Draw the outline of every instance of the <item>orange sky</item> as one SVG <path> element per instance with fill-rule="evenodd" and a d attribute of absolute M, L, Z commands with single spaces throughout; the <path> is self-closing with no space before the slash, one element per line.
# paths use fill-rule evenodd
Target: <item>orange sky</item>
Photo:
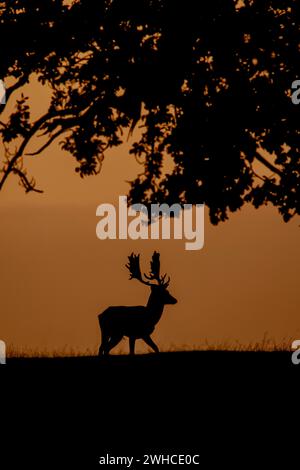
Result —
<path fill-rule="evenodd" d="M 300 272 L 299 219 L 285 225 L 275 210 L 271 208 L 255 209 L 248 207 L 230 217 L 229 221 L 216 227 L 211 226 L 206 216 L 205 248 L 200 251 L 185 251 L 183 241 L 101 241 L 96 238 L 96 207 L 103 202 L 115 202 L 119 195 L 126 194 L 128 187 L 126 180 L 133 179 L 140 168 L 133 157 L 128 154 L 128 143 L 108 153 L 100 175 L 83 180 L 74 173 L 75 162 L 55 144 L 41 156 L 25 160 L 25 164 L 38 181 L 38 186 L 45 190 L 44 194 L 25 194 L 13 176 L 0 195 L 1 230 L 0 235 L 0 275 L 1 295 L 0 338 L 16 346 L 51 350 L 71 347 L 83 351 L 87 348 L 95 349 L 99 341 L 97 314 L 109 305 L 146 304 L 149 289 L 133 280 L 128 281 L 128 273 L 124 266 L 130 251 L 141 252 L 145 270 L 153 249 L 161 251 L 162 270 L 171 276 L 170 292 L 178 299 L 178 305 L 166 307 L 164 315 L 153 336 L 162 348 L 201 345 L 206 339 L 210 343 L 238 340 L 243 343 L 261 340 L 265 332 L 279 342 L 285 337 L 300 338 L 300 323 L 299 276 Z M 35 100 L 42 107 L 40 91 L 36 89 Z M 139 351 L 145 350 L 144 346 L 137 344 Z M 121 349 L 127 350 L 127 344 L 123 342 Z"/>

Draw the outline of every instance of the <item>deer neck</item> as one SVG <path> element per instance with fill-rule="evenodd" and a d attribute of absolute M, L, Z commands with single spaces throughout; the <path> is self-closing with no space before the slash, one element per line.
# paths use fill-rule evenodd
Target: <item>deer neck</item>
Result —
<path fill-rule="evenodd" d="M 164 303 L 153 293 L 151 293 L 147 304 L 148 314 L 151 318 L 154 324 L 158 323 L 163 313 L 164 305 Z"/>

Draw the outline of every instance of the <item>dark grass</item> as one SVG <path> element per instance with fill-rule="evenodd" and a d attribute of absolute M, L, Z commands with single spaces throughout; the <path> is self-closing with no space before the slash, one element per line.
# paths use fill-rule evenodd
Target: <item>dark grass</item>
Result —
<path fill-rule="evenodd" d="M 291 352 L 287 351 L 252 351 L 208 350 L 206 351 L 180 351 L 142 354 L 137 354 L 133 356 L 125 354 L 118 355 L 100 356 L 62 356 L 48 357 L 44 356 L 28 357 L 9 357 L 6 363 L 12 366 L 71 366 L 103 368 L 112 367 L 121 367 L 133 366 L 137 367 L 152 366 L 158 367 L 171 366 L 176 367 L 183 365 L 189 368 L 198 365 L 208 367 L 223 364 L 230 366 L 240 365 L 249 366 L 254 365 L 260 368 L 268 365 L 275 366 L 291 367 Z"/>

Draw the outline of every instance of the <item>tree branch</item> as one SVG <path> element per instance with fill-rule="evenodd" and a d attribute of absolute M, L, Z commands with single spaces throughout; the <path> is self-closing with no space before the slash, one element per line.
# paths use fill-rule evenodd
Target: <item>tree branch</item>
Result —
<path fill-rule="evenodd" d="M 260 154 L 256 153 L 255 158 L 261 163 L 273 172 L 280 176 L 284 175 L 283 174 L 283 172 L 275 166 L 262 156 Z"/>
<path fill-rule="evenodd" d="M 24 139 L 16 153 L 11 159 L 8 163 L 7 167 L 4 171 L 3 177 L 0 180 L 0 191 L 1 191 L 8 176 L 12 171 L 15 166 L 15 165 L 18 160 L 23 154 L 25 149 L 29 142 L 32 137 L 41 126 L 43 124 L 48 120 L 51 115 L 50 113 L 47 113 L 44 115 L 36 121 Z"/>
<path fill-rule="evenodd" d="M 31 155 L 39 154 L 43 149 L 47 148 L 51 143 L 58 135 L 74 126 L 79 124 L 80 120 L 88 114 L 93 108 L 93 107 L 98 100 L 96 99 L 92 104 L 88 106 L 84 109 L 76 116 L 71 114 L 67 117 L 63 117 L 68 113 L 68 110 L 56 111 L 55 113 L 51 112 L 48 112 L 38 119 L 32 126 L 30 130 L 25 137 L 19 148 L 16 152 L 14 156 L 9 161 L 6 168 L 3 171 L 4 174 L 0 180 L 0 192 L 8 176 L 13 171 L 16 166 L 17 161 L 23 156 L 25 150 L 31 139 L 40 128 L 48 121 L 52 119 L 52 123 L 56 127 L 60 125 L 63 128 L 58 131 L 49 139 L 47 143 L 36 152 Z"/>
<path fill-rule="evenodd" d="M 60 135 L 64 132 L 65 132 L 70 129 L 68 128 L 64 129 L 61 129 L 52 135 L 48 141 L 41 147 L 36 151 L 31 153 L 26 153 L 26 155 L 31 156 L 35 156 L 39 154 L 51 145 L 52 142 Z"/>
<path fill-rule="evenodd" d="M 24 75 L 22 75 L 16 82 L 15 84 L 10 87 L 6 89 L 6 103 L 7 103 L 10 97 L 13 92 L 20 88 L 28 82 L 28 77 Z"/>
<path fill-rule="evenodd" d="M 43 190 L 40 190 L 35 187 L 35 181 L 33 177 L 30 181 L 28 178 L 25 172 L 23 171 L 19 168 L 14 167 L 12 170 L 12 173 L 16 174 L 19 176 L 21 183 L 25 189 L 26 194 L 27 193 L 31 191 L 39 193 L 43 193 Z"/>

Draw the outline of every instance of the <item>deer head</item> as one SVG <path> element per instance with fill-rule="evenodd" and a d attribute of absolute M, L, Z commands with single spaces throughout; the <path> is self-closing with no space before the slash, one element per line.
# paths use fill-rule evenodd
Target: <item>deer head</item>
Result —
<path fill-rule="evenodd" d="M 144 274 L 144 278 L 143 278 L 140 267 L 140 255 L 135 255 L 133 252 L 128 258 L 128 262 L 126 265 L 130 273 L 130 279 L 137 279 L 142 283 L 151 287 L 152 292 L 158 297 L 163 304 L 174 304 L 178 301 L 169 293 L 167 289 L 169 285 L 170 281 L 170 277 L 165 274 L 161 276 L 160 273 L 160 254 L 154 250 L 150 264 L 150 271 L 149 275 Z"/>

